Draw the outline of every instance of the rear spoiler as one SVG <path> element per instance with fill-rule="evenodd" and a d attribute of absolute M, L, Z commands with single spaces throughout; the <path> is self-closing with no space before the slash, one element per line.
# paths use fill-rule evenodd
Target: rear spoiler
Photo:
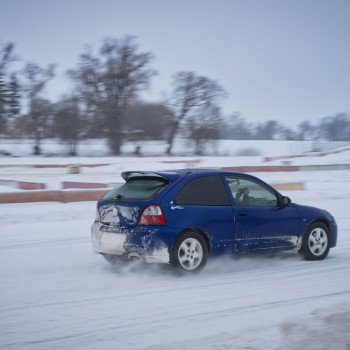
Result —
<path fill-rule="evenodd" d="M 172 182 L 173 181 L 179 177 L 179 175 L 174 172 L 164 172 L 158 173 L 146 171 L 127 171 L 121 173 L 122 178 L 126 181 L 130 180 L 131 178 L 138 177 L 154 178 L 163 179 L 163 180 Z"/>

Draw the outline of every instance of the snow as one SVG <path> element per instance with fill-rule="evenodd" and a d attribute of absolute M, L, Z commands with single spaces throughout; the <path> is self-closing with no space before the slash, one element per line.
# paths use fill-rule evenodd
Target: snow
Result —
<path fill-rule="evenodd" d="M 157 171 L 178 168 L 202 168 L 207 167 L 211 168 L 218 167 L 255 166 L 283 165 L 281 161 L 276 161 L 265 163 L 262 157 L 179 157 L 170 158 L 175 163 L 165 163 L 169 158 L 161 157 L 129 157 L 99 158 L 95 161 L 90 158 L 86 158 L 76 157 L 74 163 L 81 164 L 111 164 L 103 166 L 91 168 L 87 167 L 80 167 L 80 174 L 69 174 L 68 168 L 33 168 L 22 165 L 28 163 L 30 158 L 15 158 L 18 166 L 13 167 L 9 166 L 0 166 L 0 180 L 28 181 L 44 183 L 47 189 L 61 189 L 63 181 L 74 182 L 90 182 L 110 184 L 123 183 L 124 181 L 120 175 L 122 171 L 141 170 Z M 290 161 L 291 165 L 342 164 L 350 164 L 350 151 L 346 152 L 322 157 L 297 158 Z M 64 158 L 42 158 L 30 159 L 31 164 L 70 164 L 70 161 Z M 300 173 L 298 172 L 288 175 L 288 178 L 301 179 Z M 0 164 L 8 165 L 10 159 L 0 159 Z M 0 192 L 6 191 L 5 186 L 2 186 L 0 181 Z M 311 177 L 316 173 L 310 170 Z"/>
<path fill-rule="evenodd" d="M 271 140 L 222 140 L 213 142 L 207 142 L 204 149 L 205 154 L 212 156 L 234 157 L 243 152 L 249 150 L 261 156 L 276 156 L 297 155 L 304 154 L 316 151 L 327 152 L 342 147 L 349 146 L 349 142 L 331 141 L 293 141 Z M 115 158 L 109 156 L 108 144 L 106 140 L 98 140 L 82 140 L 78 142 L 77 154 L 81 157 L 85 158 L 91 163 L 98 161 L 99 157 L 110 158 Z M 168 145 L 163 141 L 141 141 L 139 142 L 127 142 L 122 146 L 121 151 L 123 155 L 134 155 L 135 148 L 139 146 L 142 156 L 155 156 L 164 155 Z M 0 139 L 0 151 L 11 153 L 15 157 L 24 157 L 28 158 L 28 164 L 31 164 L 31 160 L 36 160 L 39 158 L 32 155 L 34 144 L 34 140 L 16 140 Z M 63 154 L 67 154 L 68 147 L 58 139 L 48 139 L 42 141 L 41 146 L 43 154 L 48 158 L 47 162 Z M 179 155 L 193 157 L 193 144 L 191 144 L 185 139 L 178 138 L 174 141 L 173 154 L 179 156 Z M 75 157 L 67 157 L 64 158 L 72 163 L 69 164 L 75 164 Z M 11 163 L 16 164 L 16 159 L 6 158 Z"/>
<path fill-rule="evenodd" d="M 265 256 L 223 257 L 209 260 L 204 270 L 198 275 L 177 276 L 164 264 L 148 264 L 138 261 L 115 267 L 111 266 L 100 256 L 93 253 L 90 240 L 90 229 L 95 216 L 96 206 L 95 202 L 0 204 L 0 279 L 1 283 L 0 314 L 0 349 L 13 350 L 75 349 L 170 350 L 182 348 L 203 350 L 222 349 L 276 350 L 285 349 L 350 350 L 350 222 L 349 204 L 350 192 L 350 170 L 279 173 L 261 173 L 253 174 L 268 182 L 304 181 L 305 191 L 284 191 L 294 202 L 321 207 L 331 212 L 338 222 L 339 234 L 337 247 L 331 250 L 327 260 L 313 262 L 303 261 L 296 252 Z M 160 163 L 159 159 L 123 157 L 108 167 L 83 169 L 83 174 L 71 175 L 62 169 L 0 168 L 0 179 L 44 182 L 53 188 L 66 178 L 100 182 L 104 181 L 113 182 L 119 180 L 121 162 L 125 170 L 183 167 L 185 165 Z M 200 166 L 208 166 L 223 161 L 252 162 L 248 158 L 236 157 L 231 159 L 201 158 Z M 320 158 L 327 164 L 332 164 L 335 159 L 349 163 L 349 152 Z M 15 159 L 16 164 L 25 164 L 29 158 L 3 158 L 1 164 Z"/>

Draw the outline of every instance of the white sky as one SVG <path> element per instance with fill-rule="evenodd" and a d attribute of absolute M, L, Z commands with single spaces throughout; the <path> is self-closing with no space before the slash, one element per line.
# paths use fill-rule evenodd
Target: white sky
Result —
<path fill-rule="evenodd" d="M 170 92 L 171 75 L 180 70 L 194 71 L 217 81 L 226 89 L 228 96 L 223 105 L 224 114 L 240 112 L 247 121 L 254 122 L 275 119 L 287 126 L 294 126 L 305 119 L 315 122 L 322 117 L 340 112 L 350 112 L 350 0 L 122 0 L 0 0 L 0 43 L 11 41 L 16 44 L 16 52 L 24 61 L 31 61 L 43 66 L 53 62 L 57 64 L 57 78 L 51 83 L 47 92 L 50 99 L 55 100 L 70 89 L 69 81 L 63 77 L 66 70 L 75 67 L 85 44 L 90 44 L 97 48 L 105 36 L 120 37 L 126 34 L 136 35 L 141 51 L 150 51 L 155 57 L 152 65 L 158 72 L 143 99 L 151 101 L 161 100 L 165 93 Z"/>

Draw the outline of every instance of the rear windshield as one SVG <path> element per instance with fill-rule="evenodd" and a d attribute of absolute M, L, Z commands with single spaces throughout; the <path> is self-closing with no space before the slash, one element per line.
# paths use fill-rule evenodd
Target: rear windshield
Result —
<path fill-rule="evenodd" d="M 168 185 L 169 181 L 167 179 L 159 178 L 133 178 L 129 180 L 124 184 L 120 186 L 115 188 L 104 196 L 103 198 L 107 200 L 149 200 L 155 196 Z"/>

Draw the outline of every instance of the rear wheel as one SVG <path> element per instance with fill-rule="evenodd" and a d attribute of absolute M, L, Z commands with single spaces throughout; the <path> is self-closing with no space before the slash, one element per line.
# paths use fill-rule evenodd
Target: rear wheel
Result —
<path fill-rule="evenodd" d="M 102 253 L 104 254 L 101 254 L 107 262 L 111 264 L 111 265 L 115 265 L 121 262 L 125 262 L 126 260 L 125 258 L 118 255 L 110 254 Z"/>
<path fill-rule="evenodd" d="M 176 241 L 172 250 L 171 255 L 171 262 L 173 266 L 177 268 L 181 271 L 198 272 L 205 266 L 207 260 L 208 254 L 208 248 L 206 243 L 202 235 L 195 231 L 188 231 L 181 235 Z"/>
<path fill-rule="evenodd" d="M 330 232 L 328 227 L 324 223 L 320 222 L 316 222 L 309 227 L 304 237 L 302 247 L 299 253 L 307 260 L 321 260 L 325 259 L 328 254 L 330 247 Z"/>

